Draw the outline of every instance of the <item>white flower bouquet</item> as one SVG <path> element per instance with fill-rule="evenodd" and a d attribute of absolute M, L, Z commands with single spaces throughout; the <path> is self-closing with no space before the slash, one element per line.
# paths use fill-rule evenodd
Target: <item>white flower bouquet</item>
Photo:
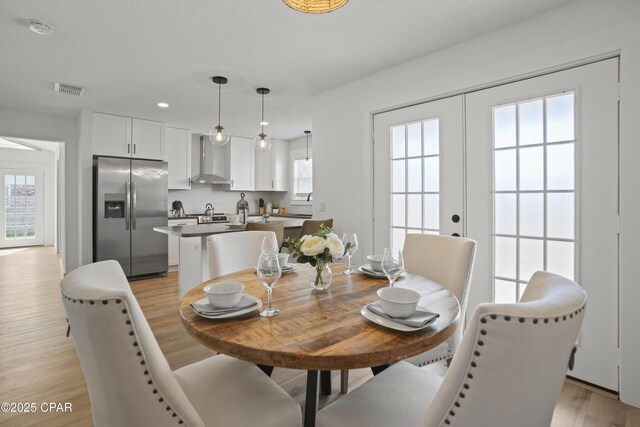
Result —
<path fill-rule="evenodd" d="M 352 245 L 350 242 L 346 246 L 339 237 L 328 227 L 326 227 L 322 224 L 319 231 L 310 235 L 305 235 L 298 239 L 287 238 L 288 247 L 288 251 L 295 259 L 299 263 L 309 263 L 315 270 L 312 287 L 317 290 L 324 290 L 330 285 L 331 277 L 330 270 L 327 265 L 333 261 L 342 258 Z M 328 279 L 326 273 L 322 274 L 328 270 Z"/>

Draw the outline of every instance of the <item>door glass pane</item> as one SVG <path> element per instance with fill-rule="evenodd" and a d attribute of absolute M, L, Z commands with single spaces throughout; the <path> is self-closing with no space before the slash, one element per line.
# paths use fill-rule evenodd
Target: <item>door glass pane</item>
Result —
<path fill-rule="evenodd" d="M 420 158 L 416 159 L 409 159 L 407 162 L 407 170 L 408 174 L 407 185 L 408 185 L 407 192 L 422 192 L 422 162 Z"/>
<path fill-rule="evenodd" d="M 516 238 L 499 237 L 495 237 L 495 275 L 500 277 L 516 279 Z"/>
<path fill-rule="evenodd" d="M 547 244 L 547 271 L 558 274 L 573 280 L 574 278 L 574 242 L 548 241 Z"/>
<path fill-rule="evenodd" d="M 422 226 L 422 195 L 418 194 L 416 195 L 412 194 L 407 196 L 407 227 L 420 229 Z"/>
<path fill-rule="evenodd" d="M 550 190 L 574 190 L 574 143 L 567 144 L 551 145 L 547 147 L 547 188 Z"/>
<path fill-rule="evenodd" d="M 519 145 L 539 144 L 543 143 L 543 101 L 541 100 L 537 100 L 519 103 Z"/>
<path fill-rule="evenodd" d="M 423 121 L 424 141 L 424 155 L 439 155 L 439 120 L 435 119 L 433 120 Z"/>
<path fill-rule="evenodd" d="M 494 108 L 493 112 L 494 118 L 494 147 L 496 148 L 511 147 L 516 145 L 516 109 L 515 105 L 511 105 L 507 106 Z"/>
<path fill-rule="evenodd" d="M 495 291 L 494 299 L 496 303 L 507 304 L 516 302 L 516 283 L 502 280 L 495 280 L 494 293 Z"/>
<path fill-rule="evenodd" d="M 392 195 L 392 225 L 399 227 L 405 227 L 405 195 Z"/>
<path fill-rule="evenodd" d="M 407 126 L 407 157 L 421 156 L 422 141 L 421 128 L 421 123 L 420 122 L 416 123 L 412 123 Z"/>
<path fill-rule="evenodd" d="M 574 235 L 574 197 L 573 193 L 549 193 L 547 197 L 547 235 L 552 238 L 560 238 L 573 239 Z"/>
<path fill-rule="evenodd" d="M 392 231 L 392 247 L 395 248 L 401 249 L 404 247 L 404 243 L 406 232 L 407 231 L 403 228 L 393 228 Z"/>
<path fill-rule="evenodd" d="M 404 125 L 400 126 L 396 126 L 391 128 L 392 138 L 392 158 L 401 158 L 405 157 L 405 126 Z"/>
<path fill-rule="evenodd" d="M 543 147 L 532 147 L 530 148 L 524 148 L 520 150 L 519 165 L 520 163 L 520 190 L 536 190 L 540 191 L 544 189 L 544 168 Z"/>
<path fill-rule="evenodd" d="M 439 194 L 424 194 L 424 219 L 425 223 L 424 226 L 426 229 L 437 230 L 439 229 Z"/>
<path fill-rule="evenodd" d="M 396 160 L 392 162 L 392 192 L 405 192 L 405 160 Z"/>
<path fill-rule="evenodd" d="M 575 139 L 574 134 L 575 127 L 574 114 L 574 93 L 560 95 L 546 98 L 547 106 L 547 142 L 566 141 L 572 141 Z"/>
<path fill-rule="evenodd" d="M 544 198 L 543 193 L 522 193 L 520 196 L 520 207 L 519 211 L 520 215 L 520 235 L 528 236 L 543 237 L 544 229 Z"/>
<path fill-rule="evenodd" d="M 439 157 L 429 157 L 424 159 L 424 191 L 429 192 L 439 192 Z"/>
<path fill-rule="evenodd" d="M 519 239 L 520 247 L 519 258 L 520 264 L 519 279 L 522 281 L 527 282 L 536 271 L 540 270 L 544 270 L 544 243 L 542 240 L 524 239 Z"/>
<path fill-rule="evenodd" d="M 495 152 L 494 178 L 495 182 L 495 191 L 516 191 L 516 149 L 512 150 L 501 150 Z"/>
<path fill-rule="evenodd" d="M 516 204 L 516 194 L 495 194 L 495 230 L 496 234 L 516 234 L 516 221 L 517 217 Z"/>

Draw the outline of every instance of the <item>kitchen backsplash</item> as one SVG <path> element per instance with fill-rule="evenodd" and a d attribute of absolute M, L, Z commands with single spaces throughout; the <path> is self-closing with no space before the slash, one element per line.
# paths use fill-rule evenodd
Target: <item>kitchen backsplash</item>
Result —
<path fill-rule="evenodd" d="M 186 214 L 195 214 L 204 213 L 206 203 L 212 203 L 216 213 L 236 213 L 236 203 L 241 199 L 240 191 L 225 191 L 223 185 L 215 185 L 193 184 L 191 190 L 169 190 L 168 201 L 169 202 L 168 211 L 171 212 L 171 203 L 175 200 L 180 200 L 183 204 L 184 209 Z M 248 200 L 250 213 L 258 213 L 258 198 L 264 198 L 265 204 L 268 202 L 281 204 L 286 193 L 282 192 L 245 192 L 245 200 Z"/>

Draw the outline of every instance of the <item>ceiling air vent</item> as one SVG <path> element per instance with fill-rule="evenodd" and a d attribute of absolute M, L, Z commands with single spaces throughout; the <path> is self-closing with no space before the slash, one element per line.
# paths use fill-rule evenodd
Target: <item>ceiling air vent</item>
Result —
<path fill-rule="evenodd" d="M 69 95 L 82 96 L 86 94 L 86 88 L 77 86 L 74 86 L 57 82 L 54 82 L 54 91 L 57 92 L 64 93 Z"/>

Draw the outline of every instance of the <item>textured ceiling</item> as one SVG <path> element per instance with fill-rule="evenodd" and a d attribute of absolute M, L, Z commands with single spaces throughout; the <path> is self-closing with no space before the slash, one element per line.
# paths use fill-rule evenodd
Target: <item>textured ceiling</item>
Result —
<path fill-rule="evenodd" d="M 199 131 L 208 131 L 217 115 L 217 90 L 210 80 L 213 75 L 225 75 L 230 81 L 223 89 L 222 124 L 234 135 L 251 136 L 258 133 L 260 98 L 254 90 L 262 85 L 273 91 L 265 97 L 268 135 L 288 139 L 303 136 L 303 130 L 311 127 L 310 104 L 313 95 L 442 48 L 526 19 L 569 3 L 574 0 L 352 0 L 337 12 L 321 15 L 306 15 L 292 10 L 279 0 L 1 0 L 0 5 L 0 106 L 47 113 L 74 115 L 82 108 L 161 121 Z M 54 80 L 87 87 L 87 94 L 81 98 L 54 93 L 52 89 Z M 28 18 L 39 18 L 55 28 L 52 37 L 37 36 L 28 30 L 26 22 Z M 170 102 L 171 108 L 162 111 L 154 105 L 159 101 Z"/>

